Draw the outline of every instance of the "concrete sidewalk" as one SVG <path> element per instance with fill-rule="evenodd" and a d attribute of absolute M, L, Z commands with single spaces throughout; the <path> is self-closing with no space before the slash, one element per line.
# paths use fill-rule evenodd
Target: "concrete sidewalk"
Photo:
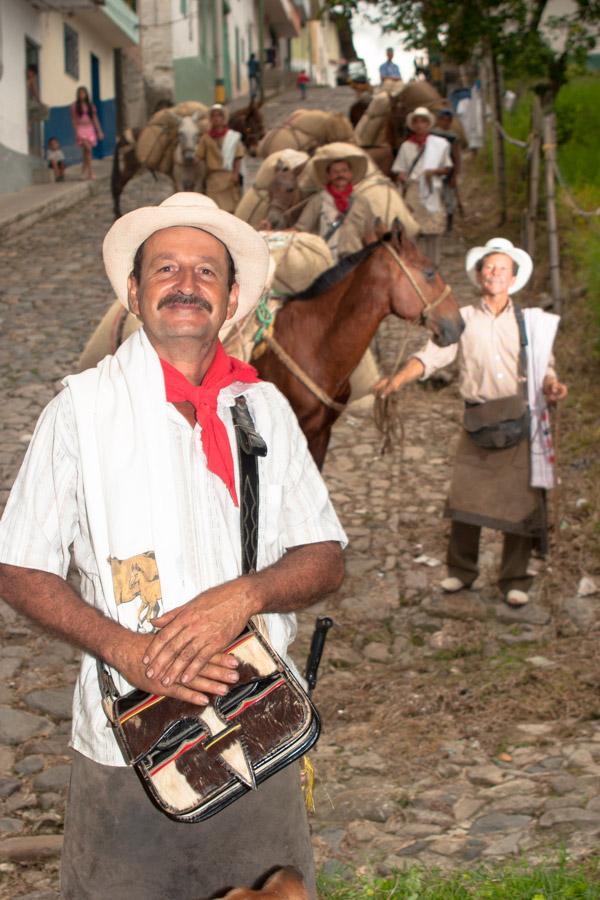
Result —
<path fill-rule="evenodd" d="M 81 180 L 81 165 L 68 167 L 65 182 L 33 185 L 16 192 L 0 194 L 0 241 L 4 241 L 13 235 L 26 229 L 40 220 L 72 206 L 101 190 L 108 190 L 112 165 L 112 157 L 107 157 L 101 160 L 93 160 L 94 181 Z"/>

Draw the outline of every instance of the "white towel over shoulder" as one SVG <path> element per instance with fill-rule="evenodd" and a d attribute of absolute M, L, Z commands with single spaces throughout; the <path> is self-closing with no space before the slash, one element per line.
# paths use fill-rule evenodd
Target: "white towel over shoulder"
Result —
<path fill-rule="evenodd" d="M 543 390 L 543 382 L 552 353 L 552 349 L 559 323 L 560 317 L 537 308 L 524 309 L 524 316 L 528 341 L 527 354 L 528 369 L 527 374 L 528 399 L 531 415 L 530 443 L 531 447 L 531 487 L 549 489 L 555 486 L 554 455 L 548 410 Z"/>

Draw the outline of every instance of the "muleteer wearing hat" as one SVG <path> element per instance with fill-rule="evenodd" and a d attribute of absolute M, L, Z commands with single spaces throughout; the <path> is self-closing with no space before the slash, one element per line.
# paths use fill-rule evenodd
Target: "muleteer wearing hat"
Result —
<path fill-rule="evenodd" d="M 401 145 L 391 170 L 400 183 L 403 196 L 420 229 L 418 243 L 422 251 L 433 263 L 436 268 L 440 265 L 442 236 L 446 229 L 446 210 L 443 198 L 443 178 L 451 173 L 453 166 L 449 141 L 430 132 L 436 121 L 434 114 L 425 107 L 418 107 L 406 117 L 406 125 L 412 132 Z"/>
<path fill-rule="evenodd" d="M 209 129 L 199 138 L 196 154 L 199 160 L 204 163 L 205 171 L 206 194 L 223 210 L 233 213 L 241 198 L 241 169 L 245 153 L 241 134 L 228 126 L 228 109 L 218 102 L 209 109 Z"/>
<path fill-rule="evenodd" d="M 336 144 L 323 148 L 332 150 L 330 155 L 316 155 L 310 163 L 315 181 L 321 186 L 321 190 L 309 200 L 294 226 L 296 230 L 317 234 L 323 238 L 330 248 L 335 261 L 361 249 L 373 231 L 373 217 L 370 205 L 366 199 L 354 192 L 354 187 L 366 174 L 368 161 L 365 154 L 341 149 L 340 156 L 335 153 Z"/>
<path fill-rule="evenodd" d="M 445 515 L 451 519 L 451 531 L 447 557 L 448 577 L 440 583 L 444 591 L 453 592 L 470 587 L 477 577 L 480 532 L 483 525 L 504 532 L 504 545 L 498 583 L 508 605 L 526 605 L 531 578 L 527 570 L 534 539 L 543 553 L 546 544 L 545 491 L 554 486 L 554 460 L 547 405 L 567 396 L 567 387 L 558 381 L 554 370 L 552 348 L 560 318 L 535 307 L 523 311 L 510 297 L 526 285 L 534 268 L 530 256 L 504 238 L 492 238 L 485 246 L 472 248 L 465 258 L 468 277 L 482 290 L 479 302 L 461 308 L 465 328 L 458 343 L 442 349 L 429 341 L 423 350 L 413 355 L 395 377 L 380 381 L 375 390 L 384 396 L 417 379 L 423 380 L 458 358 L 460 392 L 465 402 L 464 418 Z"/>
<path fill-rule="evenodd" d="M 346 540 L 289 403 L 272 384 L 260 382 L 253 368 L 227 355 L 219 338 L 257 305 L 269 269 L 266 243 L 255 230 L 197 193 L 177 193 L 158 206 L 138 209 L 117 220 L 104 239 L 104 264 L 117 297 L 142 320 L 143 326 L 95 368 L 65 379 L 64 388 L 43 412 L 0 524 L 0 592 L 5 601 L 84 652 L 75 694 L 71 745 L 74 751 L 63 851 L 61 896 L 71 900 L 163 900 L 167 897 L 189 900 L 212 897 L 233 884 L 252 884 L 276 866 L 296 865 L 316 898 L 311 848 L 297 766 L 289 766 L 203 823 L 176 823 L 154 807 L 132 769 L 127 767 L 102 708 L 95 658 L 105 661 L 121 694 L 132 688 L 205 706 L 210 695 L 223 696 L 239 680 L 236 658 L 223 653 L 254 614 L 264 614 L 273 646 L 284 658 L 296 629 L 294 612 L 339 586 L 343 574 L 340 544 Z M 259 462 L 258 573 L 241 577 L 239 478 L 232 409 L 241 395 L 268 452 Z M 81 577 L 80 594 L 66 582 L 72 549 Z M 137 573 L 138 587 L 131 591 L 130 575 Z"/>

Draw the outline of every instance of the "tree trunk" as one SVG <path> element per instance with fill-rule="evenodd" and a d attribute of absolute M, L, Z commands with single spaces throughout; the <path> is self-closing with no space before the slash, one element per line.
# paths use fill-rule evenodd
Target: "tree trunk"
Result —
<path fill-rule="evenodd" d="M 543 145 L 545 164 L 545 176 L 547 219 L 549 250 L 549 260 L 551 293 L 554 311 L 559 314 L 561 310 L 560 259 L 558 234 L 555 199 L 555 177 L 556 143 L 555 116 L 553 112 L 545 112 L 543 119 Z"/>
<path fill-rule="evenodd" d="M 534 94 L 532 113 L 532 134 L 529 165 L 528 204 L 526 226 L 526 249 L 530 256 L 535 257 L 536 228 L 539 198 L 540 162 L 542 119 L 541 103 L 538 96 Z"/>
<path fill-rule="evenodd" d="M 500 225 L 506 224 L 508 205 L 507 198 L 507 185 L 505 151 L 504 140 L 495 123 L 502 125 L 503 119 L 502 93 L 500 79 L 500 71 L 497 58 L 493 50 L 490 55 L 492 79 L 493 103 L 494 133 L 493 138 L 496 151 L 496 175 L 498 184 L 500 205 Z"/>

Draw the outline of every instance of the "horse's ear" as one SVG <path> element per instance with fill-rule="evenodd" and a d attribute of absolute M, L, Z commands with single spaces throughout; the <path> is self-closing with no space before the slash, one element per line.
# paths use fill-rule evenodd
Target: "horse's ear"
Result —
<path fill-rule="evenodd" d="M 381 217 L 377 216 L 374 220 L 373 225 L 376 240 L 381 240 L 386 233 L 386 227 Z"/>
<path fill-rule="evenodd" d="M 398 217 L 395 217 L 392 223 L 391 230 L 392 240 L 399 243 L 402 243 L 403 235 L 403 227 L 401 222 Z"/>

